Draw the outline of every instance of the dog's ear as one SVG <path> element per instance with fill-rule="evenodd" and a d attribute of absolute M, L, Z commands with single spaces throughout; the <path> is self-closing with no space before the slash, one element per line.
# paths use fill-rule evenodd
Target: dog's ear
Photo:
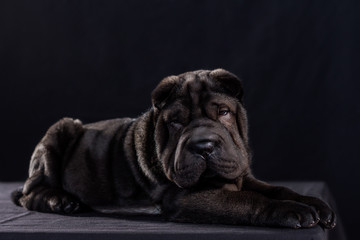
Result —
<path fill-rule="evenodd" d="M 152 92 L 152 103 L 154 107 L 158 109 L 162 109 L 164 106 L 167 100 L 171 94 L 175 89 L 179 82 L 179 77 L 177 76 L 171 76 L 164 78 Z"/>
<path fill-rule="evenodd" d="M 209 73 L 209 76 L 217 82 L 218 86 L 219 87 L 228 94 L 236 98 L 241 102 L 242 102 L 243 93 L 243 89 L 241 81 L 237 76 L 223 69 L 215 69 Z"/>

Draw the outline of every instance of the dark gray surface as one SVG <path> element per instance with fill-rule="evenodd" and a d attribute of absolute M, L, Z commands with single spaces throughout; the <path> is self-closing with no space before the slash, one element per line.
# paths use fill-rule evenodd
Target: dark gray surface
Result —
<path fill-rule="evenodd" d="M 9 196 L 11 191 L 21 185 L 21 183 L 0 183 L 0 239 L 70 239 L 171 239 L 187 239 L 190 237 L 196 239 L 294 239 L 345 239 L 342 236 L 342 226 L 338 226 L 332 231 L 324 230 L 318 226 L 314 228 L 295 230 L 291 229 L 242 226 L 183 224 L 167 222 L 158 217 L 124 217 L 86 213 L 73 216 L 40 213 L 28 211 L 11 203 Z M 279 182 L 277 184 L 289 187 L 300 193 L 319 197 L 333 205 L 332 198 L 327 186 L 322 182 Z"/>

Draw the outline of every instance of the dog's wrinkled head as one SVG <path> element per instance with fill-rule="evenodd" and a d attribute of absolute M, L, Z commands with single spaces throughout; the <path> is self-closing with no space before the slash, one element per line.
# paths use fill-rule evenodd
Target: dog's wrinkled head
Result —
<path fill-rule="evenodd" d="M 247 117 L 241 101 L 243 93 L 240 80 L 233 74 L 222 69 L 217 69 L 212 71 L 202 70 L 185 73 L 178 76 L 171 76 L 163 79 L 152 93 L 152 98 L 155 114 L 155 137 L 157 154 L 167 178 L 174 182 L 180 187 L 184 188 L 193 186 L 203 179 L 216 177 L 228 180 L 237 179 L 249 169 L 249 158 L 247 130 Z"/>

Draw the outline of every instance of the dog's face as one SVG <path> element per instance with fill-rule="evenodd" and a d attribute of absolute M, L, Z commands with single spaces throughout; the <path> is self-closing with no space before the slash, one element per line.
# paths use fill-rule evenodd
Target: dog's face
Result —
<path fill-rule="evenodd" d="M 242 89 L 240 80 L 234 75 L 222 69 L 217 69 L 212 71 L 203 70 L 185 73 L 178 76 L 170 76 L 161 81 L 152 94 L 152 99 L 155 111 L 155 138 L 157 154 L 167 178 L 174 182 L 180 187 L 184 188 L 193 186 L 201 180 L 214 177 L 229 180 L 236 179 L 248 171 L 250 158 L 248 148 L 246 113 L 241 103 Z"/>

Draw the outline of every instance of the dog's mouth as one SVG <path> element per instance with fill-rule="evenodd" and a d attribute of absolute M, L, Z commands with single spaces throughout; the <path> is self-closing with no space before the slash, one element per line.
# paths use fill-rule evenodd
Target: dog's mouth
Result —
<path fill-rule="evenodd" d="M 174 182 L 180 187 L 185 188 L 192 187 L 196 185 L 201 182 L 211 181 L 214 179 L 232 180 L 237 178 L 240 174 L 239 166 L 234 162 L 236 161 L 225 160 L 218 158 L 216 153 L 208 154 L 195 154 L 188 152 L 182 156 L 184 157 L 181 162 L 175 169 L 175 175 Z"/>
<path fill-rule="evenodd" d="M 195 158 L 201 159 L 202 160 L 208 162 L 210 158 L 214 157 L 212 155 L 214 154 L 210 154 L 205 152 L 201 154 L 196 153 L 194 154 L 193 154 Z"/>
<path fill-rule="evenodd" d="M 204 161 L 205 161 L 206 165 L 206 169 L 205 170 L 201 175 L 202 178 L 206 178 L 207 179 L 212 178 L 219 175 L 219 174 L 214 167 L 211 167 L 215 165 L 210 162 L 212 161 L 216 161 L 212 158 L 214 158 L 214 154 L 204 153 L 202 154 L 194 154 L 195 157 Z"/>
<path fill-rule="evenodd" d="M 227 179 L 232 179 L 236 174 L 239 170 L 239 167 L 235 160 L 223 159 L 220 155 L 222 154 L 221 153 L 218 149 L 214 149 L 214 151 L 208 152 L 202 152 L 201 154 L 197 153 L 193 154 L 195 158 L 200 159 L 206 163 L 206 168 L 204 172 L 203 171 L 202 176 L 207 178 L 212 177 L 218 175 Z"/>

